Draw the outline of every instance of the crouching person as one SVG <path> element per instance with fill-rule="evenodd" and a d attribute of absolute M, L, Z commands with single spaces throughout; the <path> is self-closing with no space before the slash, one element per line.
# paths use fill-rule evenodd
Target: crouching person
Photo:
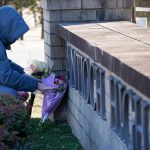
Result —
<path fill-rule="evenodd" d="M 10 94 L 16 96 L 17 96 L 17 91 L 20 91 L 33 92 L 36 90 L 44 91 L 45 90 L 49 89 L 49 87 L 47 87 L 38 82 L 38 80 L 28 75 L 26 75 L 22 67 L 14 63 L 10 60 L 7 57 L 6 50 L 10 50 L 11 48 L 11 44 L 12 44 L 26 33 L 29 29 L 29 28 L 23 19 L 15 9 L 9 6 L 2 6 L 4 7 L 0 7 L 0 94 Z"/>

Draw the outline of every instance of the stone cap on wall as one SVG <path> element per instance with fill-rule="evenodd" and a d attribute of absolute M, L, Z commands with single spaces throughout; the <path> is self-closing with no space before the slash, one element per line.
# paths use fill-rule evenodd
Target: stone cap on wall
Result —
<path fill-rule="evenodd" d="M 124 81 L 133 87 L 138 90 L 143 94 L 150 98 L 150 30 L 131 23 L 126 21 L 122 21 L 120 22 L 106 22 L 98 23 L 76 24 L 59 24 L 57 27 L 57 34 L 70 43 L 88 55 L 96 62 L 107 68 L 109 70 L 114 73 Z"/>

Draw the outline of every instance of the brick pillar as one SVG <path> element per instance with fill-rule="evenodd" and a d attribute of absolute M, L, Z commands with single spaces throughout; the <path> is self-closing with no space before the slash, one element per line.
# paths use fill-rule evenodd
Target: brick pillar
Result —
<path fill-rule="evenodd" d="M 54 66 L 53 70 L 56 71 L 65 71 L 66 66 L 65 57 L 65 43 L 61 38 L 56 35 L 56 24 L 62 22 L 84 22 L 104 20 L 104 12 L 102 0 L 52 0 L 41 0 L 41 5 L 43 9 L 44 19 L 44 29 L 45 49 L 45 53 L 46 59 L 50 66 L 53 64 Z"/>
<path fill-rule="evenodd" d="M 124 20 L 129 20 L 131 14 L 130 13 L 129 4 L 124 0 L 41 0 L 41 7 L 43 8 L 44 20 L 44 30 L 45 50 L 45 54 L 46 60 L 50 66 L 53 64 L 53 71 L 58 72 L 56 71 L 61 71 L 65 72 L 66 68 L 66 61 L 65 42 L 64 40 L 57 36 L 56 31 L 57 30 L 56 25 L 59 23 L 66 22 L 70 22 L 74 23 L 77 22 L 95 22 L 107 20 L 118 20 L 118 18 Z M 55 112 L 53 115 L 54 120 L 60 120 L 65 118 L 66 110 L 63 104 Z"/>
<path fill-rule="evenodd" d="M 105 5 L 104 3 L 105 7 L 104 5 L 105 9 L 105 18 L 106 22 L 108 19 L 109 21 L 116 20 L 124 20 L 131 21 L 132 15 L 131 7 L 133 7 L 134 1 L 135 0 L 105 0 Z"/>
<path fill-rule="evenodd" d="M 52 0 L 41 0 L 41 5 L 43 9 L 44 27 L 44 32 L 45 50 L 45 54 L 46 60 L 50 66 L 53 64 L 53 71 L 58 72 L 56 71 L 61 71 L 65 72 L 66 68 L 66 61 L 65 56 L 66 58 L 65 45 L 65 41 L 56 35 L 56 24 L 63 22 L 95 22 L 100 20 L 104 20 L 104 15 L 103 0 Z M 63 102 L 55 112 L 52 116 L 52 119 L 56 121 L 65 119 L 66 115 L 65 103 Z"/>
<path fill-rule="evenodd" d="M 53 70 L 56 71 L 65 71 L 66 66 L 65 57 L 65 42 L 61 38 L 56 35 L 56 24 L 63 22 L 94 22 L 106 20 L 131 20 L 131 8 L 133 4 L 133 0 L 41 0 L 41 5 L 43 9 L 44 19 L 44 29 L 45 49 L 45 53 L 46 59 L 50 66 L 53 64 L 54 66 Z"/>

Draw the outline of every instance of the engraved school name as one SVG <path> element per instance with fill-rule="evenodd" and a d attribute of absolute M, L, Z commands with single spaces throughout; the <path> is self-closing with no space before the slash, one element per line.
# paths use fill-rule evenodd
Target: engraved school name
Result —
<path fill-rule="evenodd" d="M 145 150 L 149 150 L 150 148 L 150 103 L 141 97 L 132 89 L 128 89 L 122 81 L 111 75 L 108 80 L 109 80 L 109 89 L 110 101 L 110 127 L 120 138 L 123 142 L 127 145 L 128 149 Z M 106 79 L 105 75 L 106 71 L 101 67 L 92 61 L 78 50 L 78 49 L 74 47 L 70 44 L 68 44 L 67 49 L 67 54 L 68 74 L 70 82 L 70 87 L 75 88 L 88 104 L 90 104 L 92 109 L 97 112 L 101 119 L 108 121 L 106 110 L 105 89 Z"/>

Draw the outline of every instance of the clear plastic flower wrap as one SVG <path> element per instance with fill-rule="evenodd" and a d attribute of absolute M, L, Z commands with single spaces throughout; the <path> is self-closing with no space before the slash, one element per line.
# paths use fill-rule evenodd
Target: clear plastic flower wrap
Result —
<path fill-rule="evenodd" d="M 32 75 L 33 76 L 37 78 L 42 77 L 42 76 L 47 77 L 50 73 L 50 71 L 53 65 L 52 66 L 48 66 L 48 64 L 42 61 L 34 60 L 30 63 L 30 71 Z"/>

